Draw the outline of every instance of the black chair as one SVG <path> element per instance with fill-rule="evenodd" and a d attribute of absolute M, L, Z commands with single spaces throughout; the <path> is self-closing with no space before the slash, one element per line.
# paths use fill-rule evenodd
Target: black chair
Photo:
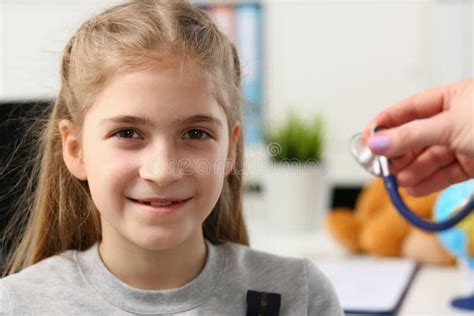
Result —
<path fill-rule="evenodd" d="M 31 154 L 30 150 L 31 140 L 25 133 L 31 126 L 33 120 L 39 117 L 43 117 L 48 114 L 48 106 L 51 101 L 42 101 L 12 102 L 0 102 L 0 169 L 4 169 L 7 164 L 9 168 L 0 173 L 0 236 L 3 236 L 6 226 L 12 217 L 14 209 L 14 204 L 18 199 L 22 191 L 26 186 L 26 179 L 21 176 L 22 168 Z M 10 249 L 11 244 L 11 240 L 8 240 L 0 245 L 0 274 L 3 270 L 1 268 Z M 17 150 L 13 155 L 13 151 L 16 149 Z M 13 189 L 16 185 L 15 191 Z"/>

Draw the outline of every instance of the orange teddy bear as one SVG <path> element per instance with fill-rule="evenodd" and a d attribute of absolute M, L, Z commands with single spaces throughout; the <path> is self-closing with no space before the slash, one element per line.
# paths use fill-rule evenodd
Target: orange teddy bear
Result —
<path fill-rule="evenodd" d="M 381 178 L 375 178 L 360 194 L 356 203 L 355 210 L 344 208 L 336 208 L 326 216 L 326 224 L 331 235 L 341 244 L 350 251 L 358 253 L 366 253 L 384 257 L 395 257 L 399 256 L 411 258 L 421 263 L 436 264 L 454 264 L 456 260 L 441 244 L 434 234 L 424 232 L 409 225 L 392 205 Z M 400 194 L 409 208 L 413 210 L 416 214 L 426 219 L 431 219 L 433 209 L 438 193 L 434 193 L 424 197 L 416 198 L 409 195 L 404 189 L 400 189 Z"/>

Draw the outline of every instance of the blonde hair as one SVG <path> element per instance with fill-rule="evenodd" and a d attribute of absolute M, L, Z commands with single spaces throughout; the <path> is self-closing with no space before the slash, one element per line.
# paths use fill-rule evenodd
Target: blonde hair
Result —
<path fill-rule="evenodd" d="M 111 8 L 86 21 L 72 37 L 66 46 L 62 58 L 60 93 L 48 109 L 49 116 L 47 120 L 38 119 L 37 147 L 33 148 L 33 155 L 24 170 L 29 176 L 26 188 L 15 207 L 15 217 L 10 222 L 5 236 L 15 240 L 3 275 L 15 273 L 41 260 L 69 249 L 85 250 L 101 239 L 101 228 L 98 210 L 92 200 L 87 181 L 80 181 L 71 174 L 63 161 L 61 136 L 57 124 L 63 119 L 71 120 L 80 134 L 85 115 L 92 105 L 94 97 L 116 73 L 152 67 L 172 56 L 179 56 L 187 63 L 191 63 L 204 73 L 211 84 L 214 95 L 226 114 L 230 131 L 235 122 L 241 121 L 241 104 L 243 100 L 240 88 L 241 77 L 239 60 L 235 47 L 204 12 L 183 0 L 157 1 L 130 1 Z M 248 237 L 242 211 L 243 136 L 242 132 L 238 142 L 234 169 L 225 179 L 222 192 L 213 210 L 203 224 L 204 237 L 213 243 L 233 242 L 249 245 Z"/>

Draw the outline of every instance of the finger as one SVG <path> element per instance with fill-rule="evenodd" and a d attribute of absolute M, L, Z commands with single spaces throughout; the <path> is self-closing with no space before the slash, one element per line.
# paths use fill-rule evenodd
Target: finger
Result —
<path fill-rule="evenodd" d="M 425 149 L 419 149 L 410 152 L 401 156 L 393 157 L 389 159 L 389 164 L 390 172 L 395 174 L 397 173 L 412 163 L 424 150 Z"/>
<path fill-rule="evenodd" d="M 474 178 L 474 159 L 473 157 L 461 154 L 460 154 L 456 156 L 461 166 L 465 172 L 469 177 L 470 178 Z"/>
<path fill-rule="evenodd" d="M 469 179 L 468 175 L 464 171 L 460 165 L 456 162 L 455 162 L 439 170 L 435 173 L 426 179 L 419 183 L 413 186 L 407 188 L 408 193 L 413 196 L 421 196 L 429 194 L 443 189 L 453 184 L 465 181 Z"/>
<path fill-rule="evenodd" d="M 362 132 L 362 136 L 364 140 L 367 140 L 370 136 L 372 132 L 371 129 L 369 131 L 368 127 L 367 128 L 366 126 Z"/>
<path fill-rule="evenodd" d="M 396 157 L 394 157 L 389 160 L 390 162 L 390 171 L 395 174 L 402 170 L 412 163 L 416 158 L 419 154 L 417 151 L 413 151 L 404 155 Z"/>
<path fill-rule="evenodd" d="M 397 175 L 397 180 L 401 186 L 412 186 L 431 176 L 439 170 L 449 165 L 456 160 L 454 153 L 448 147 L 442 146 L 435 146 L 427 149 L 413 160 L 411 164 L 407 165 L 406 168 L 400 170 Z"/>
<path fill-rule="evenodd" d="M 443 111 L 446 106 L 446 101 L 448 98 L 450 90 L 458 84 L 456 83 L 452 84 L 441 86 L 420 92 L 398 102 L 380 113 L 368 124 L 366 129 L 370 131 L 374 126 L 383 126 L 388 128 L 398 126 L 410 121 L 430 117 Z"/>
<path fill-rule="evenodd" d="M 394 104 L 380 113 L 367 124 L 363 131 L 363 135 L 369 135 L 371 130 L 377 126 L 384 126 L 387 128 L 398 126 L 412 120 L 425 118 L 436 114 L 449 107 L 451 96 L 454 92 L 468 85 L 472 85 L 474 81 L 473 79 L 467 79 L 433 88 L 417 93 Z"/>
<path fill-rule="evenodd" d="M 411 151 L 425 148 L 432 145 L 444 145 L 448 144 L 451 137 L 452 126 L 449 118 L 446 113 L 441 113 L 430 118 L 413 121 L 391 129 L 382 130 L 369 138 L 368 143 L 369 148 L 376 154 L 382 154 L 388 157 L 394 157 L 403 155 Z"/>

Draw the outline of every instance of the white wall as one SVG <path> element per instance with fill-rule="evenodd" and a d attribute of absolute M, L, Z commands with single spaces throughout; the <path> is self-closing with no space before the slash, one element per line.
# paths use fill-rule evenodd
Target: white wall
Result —
<path fill-rule="evenodd" d="M 269 124 L 283 119 L 290 107 L 309 114 L 320 112 L 327 118 L 328 140 L 327 162 L 329 166 L 329 175 L 336 183 L 360 183 L 369 178 L 353 161 L 349 154 L 347 141 L 352 134 L 360 130 L 369 119 L 384 107 L 420 89 L 472 76 L 473 59 L 472 1 L 270 1 L 264 1 L 265 11 L 266 57 L 264 61 L 266 72 L 264 111 Z M 81 22 L 97 10 L 121 1 L 40 1 L 1 0 L 0 46 L 0 100 L 54 98 L 58 88 L 60 55 L 68 39 Z"/>
<path fill-rule="evenodd" d="M 54 98 L 59 88 L 60 76 L 60 58 L 67 41 L 81 24 L 96 11 L 122 1 L 112 0 L 95 1 L 59 0 L 53 1 L 1 0 L 1 26 L 3 31 L 1 35 L 0 92 L 0 100 L 30 99 L 30 100 Z"/>
<path fill-rule="evenodd" d="M 360 183 L 369 177 L 352 159 L 348 150 L 348 138 L 359 130 L 379 111 L 402 98 L 422 89 L 472 76 L 473 41 L 472 20 L 472 1 L 269 1 L 267 5 L 267 57 L 266 110 L 268 122 L 277 122 L 285 117 L 291 106 L 305 113 L 322 113 L 328 121 L 328 142 L 327 161 L 329 165 L 329 174 L 333 181 L 340 183 Z"/>

